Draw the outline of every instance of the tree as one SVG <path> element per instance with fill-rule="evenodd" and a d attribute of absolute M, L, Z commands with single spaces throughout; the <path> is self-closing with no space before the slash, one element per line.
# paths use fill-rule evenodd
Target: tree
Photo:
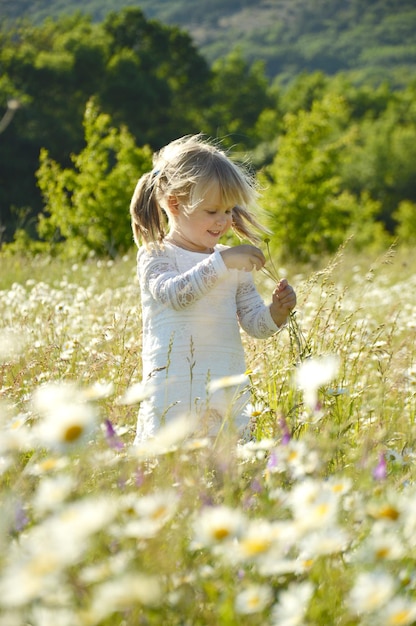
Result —
<path fill-rule="evenodd" d="M 269 223 L 274 235 L 272 244 L 279 247 L 280 256 L 306 261 L 323 254 L 334 252 L 349 234 L 357 232 L 357 245 L 364 245 L 380 236 L 380 228 L 374 225 L 374 214 L 380 206 L 368 196 L 357 197 L 342 188 L 340 173 L 343 151 L 348 149 L 354 138 L 353 131 L 342 131 L 350 115 L 343 99 L 328 96 L 321 101 L 315 101 L 310 111 L 301 110 L 296 114 L 286 114 L 284 134 L 280 139 L 278 151 L 272 164 L 265 168 L 261 180 L 265 189 L 263 197 L 264 206 L 269 216 Z"/>
<path fill-rule="evenodd" d="M 47 215 L 40 215 L 38 230 L 41 237 L 58 249 L 64 249 L 65 255 L 83 257 L 91 252 L 114 256 L 127 250 L 132 244 L 132 238 L 129 214 L 130 199 L 139 176 L 152 167 L 151 152 L 149 147 L 137 148 L 131 135 L 124 126 L 119 130 L 112 127 L 110 116 L 100 112 L 91 99 L 85 110 L 84 125 L 86 146 L 79 154 L 70 156 L 75 168 L 63 169 L 49 157 L 47 150 L 42 150 L 37 175 L 38 181 L 45 203 Z"/>
<path fill-rule="evenodd" d="M 209 108 L 211 100 L 209 67 L 194 45 L 189 35 L 172 26 L 167 27 L 153 20 L 147 20 L 139 8 L 128 8 L 116 13 L 109 14 L 103 24 L 104 31 L 110 38 L 110 55 L 107 74 L 98 93 L 101 107 L 110 113 L 117 123 L 125 123 L 139 143 L 147 142 L 155 148 L 180 135 L 201 130 L 202 111 Z"/>
<path fill-rule="evenodd" d="M 402 201 L 395 212 L 392 214 L 397 223 L 396 233 L 400 243 L 415 245 L 416 241 L 416 204 L 409 201 Z"/>
<path fill-rule="evenodd" d="M 394 232 L 395 222 L 393 215 L 400 203 L 405 200 L 416 204 L 416 184 L 414 172 L 414 164 L 416 160 L 416 124 L 415 85 L 410 85 L 403 92 L 392 94 L 385 109 L 375 119 L 365 118 L 357 127 L 357 140 L 351 148 L 344 162 L 342 174 L 344 185 L 359 195 L 365 189 L 380 203 L 380 211 L 378 217 L 390 232 Z"/>
<path fill-rule="evenodd" d="M 234 51 L 230 55 L 214 64 L 213 69 L 212 94 L 212 106 L 206 113 L 206 121 L 210 134 L 220 136 L 223 140 L 225 145 L 231 145 L 236 149 L 245 150 L 253 148 L 257 144 L 256 124 L 261 112 L 272 103 L 267 79 L 264 72 L 264 65 L 260 62 L 256 62 L 250 65 L 245 61 L 238 51 Z"/>

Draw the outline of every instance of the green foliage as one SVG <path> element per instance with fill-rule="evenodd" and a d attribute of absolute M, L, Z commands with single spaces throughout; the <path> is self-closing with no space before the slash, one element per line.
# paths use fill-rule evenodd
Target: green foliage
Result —
<path fill-rule="evenodd" d="M 1 31 L 0 62 L 2 77 L 0 84 L 0 104 L 13 97 L 23 104 L 0 139 L 0 198 L 2 227 L 6 229 L 5 240 L 10 240 L 17 226 L 11 212 L 11 207 L 31 206 L 33 219 L 43 208 L 34 173 L 38 167 L 39 153 L 43 147 L 61 168 L 71 164 L 70 154 L 77 153 L 83 148 L 82 120 L 87 101 L 94 95 L 101 110 L 111 116 L 116 126 L 126 126 L 138 145 L 149 145 L 155 149 L 179 135 L 203 130 L 202 113 L 209 108 L 209 68 L 186 33 L 182 33 L 175 27 L 168 27 L 146 19 L 140 9 L 131 9 L 108 17 L 103 24 L 93 24 L 91 18 L 80 13 L 54 21 L 50 18 L 38 26 L 28 23 L 17 24 L 9 33 Z"/>
<path fill-rule="evenodd" d="M 400 241 L 406 244 L 416 244 L 416 203 L 408 201 L 401 201 L 397 209 L 393 214 L 393 218 L 397 221 L 398 225 L 395 231 Z"/>
<path fill-rule="evenodd" d="M 264 65 L 260 62 L 249 65 L 237 50 L 235 52 L 217 62 L 213 66 L 212 92 L 213 98 L 213 103 L 210 109 L 206 113 L 206 122 L 212 133 L 224 138 L 224 144 L 232 145 L 234 150 L 252 148 L 257 144 L 256 125 L 262 111 L 271 105 L 272 100 L 269 94 L 268 82 L 264 72 Z"/>
<path fill-rule="evenodd" d="M 413 0 L 384 0 L 344 2 L 329 0 L 276 0 L 269 2 L 262 0 L 241 1 L 229 0 L 213 0 L 197 3 L 193 0 L 141 0 L 140 7 L 146 15 L 167 24 L 179 26 L 191 34 L 205 58 L 211 63 L 231 53 L 236 44 L 249 62 L 261 59 L 265 62 L 269 77 L 286 76 L 289 80 L 299 73 L 319 70 L 331 74 L 346 70 L 373 68 L 382 79 L 388 74 L 393 81 L 399 57 L 403 63 L 405 80 L 409 80 L 415 70 L 414 43 L 416 12 Z M 24 0 L 16 0 L 7 3 L 3 10 L 5 17 L 14 20 L 20 16 L 26 16 L 38 24 L 51 15 L 58 17 L 78 9 L 91 14 L 96 21 L 103 21 L 112 12 L 138 5 L 134 0 L 71 0 L 70 5 L 62 0 L 39 0 L 35 3 Z M 396 77 L 402 86 L 402 78 Z"/>
<path fill-rule="evenodd" d="M 335 251 L 351 232 L 366 229 L 366 235 L 363 239 L 368 239 L 378 205 L 365 196 L 358 199 L 348 191 L 342 189 L 342 181 L 339 173 L 344 151 L 348 150 L 354 139 L 354 130 L 341 132 L 349 118 L 349 111 L 344 101 L 338 97 L 327 97 L 320 101 L 314 101 L 311 111 L 302 110 L 295 114 L 287 114 L 285 118 L 285 131 L 279 142 L 278 151 L 272 164 L 266 168 L 262 175 L 262 184 L 264 188 L 264 205 L 269 217 L 269 223 L 281 256 L 304 260 Z"/>
<path fill-rule="evenodd" d="M 91 253 L 115 255 L 128 249 L 131 245 L 132 240 L 129 213 L 129 204 L 134 184 L 140 175 L 151 168 L 151 150 L 147 147 L 137 148 L 133 138 L 126 128 L 117 129 L 110 127 L 110 117 L 100 112 L 91 100 L 86 107 L 84 122 L 86 147 L 78 154 L 70 156 L 75 168 L 62 168 L 50 158 L 46 150 L 41 151 L 40 166 L 37 173 L 38 183 L 44 197 L 47 215 L 41 215 L 39 222 L 39 235 L 50 243 L 62 248 L 61 242 L 64 241 L 64 250 L 66 255 L 84 257 Z"/>
<path fill-rule="evenodd" d="M 201 122 L 199 110 L 210 104 L 209 95 L 210 72 L 207 64 L 195 47 L 189 35 L 175 27 L 168 27 L 146 18 L 139 8 L 132 8 L 116 13 L 110 13 L 101 26 L 110 39 L 109 60 L 105 77 L 98 92 L 102 108 L 110 113 L 115 123 L 125 123 L 139 144 L 148 143 L 154 147 L 158 147 L 181 134 L 199 131 Z"/>
<path fill-rule="evenodd" d="M 279 1 L 274 6 L 263 4 L 253 23 L 255 7 L 252 2 L 215 3 L 207 21 L 219 31 L 228 28 L 222 56 L 210 68 L 189 34 L 175 26 L 167 26 L 147 17 L 137 6 L 110 13 L 111 1 L 91 16 L 79 13 L 34 25 L 25 21 L 0 30 L 0 103 L 6 110 L 9 99 L 16 98 L 22 104 L 0 137 L 0 202 L 2 241 L 10 241 L 23 226 L 31 238 L 38 214 L 46 211 L 40 230 L 49 241 L 72 239 L 75 233 L 87 231 L 94 248 L 115 254 L 115 241 L 124 240 L 115 227 L 106 234 L 98 234 L 94 223 L 83 226 L 74 219 L 70 232 L 50 207 L 57 203 L 50 194 L 41 196 L 35 175 L 42 152 L 42 171 L 57 190 L 62 211 L 69 213 L 74 194 L 81 199 L 80 185 L 84 185 L 88 206 L 97 188 L 97 174 L 82 163 L 83 177 L 73 172 L 75 153 L 79 159 L 85 146 L 81 120 L 91 95 L 102 112 L 109 116 L 109 123 L 132 136 L 137 146 L 149 145 L 153 151 L 179 135 L 197 132 L 222 139 L 225 145 L 253 164 L 256 171 L 270 165 L 268 185 L 279 192 L 266 199 L 274 214 L 271 227 L 281 229 L 292 214 L 301 234 L 304 258 L 320 249 L 332 251 L 343 234 L 354 232 L 357 247 L 384 237 L 383 226 L 393 235 L 397 223 L 394 214 L 401 202 L 416 203 L 414 168 L 416 139 L 415 83 L 410 82 L 403 89 L 411 51 L 410 34 L 413 30 L 413 8 L 405 1 L 398 8 L 386 0 L 366 4 L 359 1 L 337 6 L 326 0 L 308 3 Z M 204 7 L 193 6 L 186 16 L 185 3 L 177 2 L 167 8 L 163 2 L 153 2 L 152 15 L 162 12 L 166 19 L 200 17 Z M 106 195 L 118 206 L 118 190 L 132 185 L 123 169 L 121 152 L 113 183 Z M 343 118 L 329 115 L 324 128 L 317 112 L 340 97 L 348 111 Z M 277 79 L 270 84 L 268 77 L 272 52 L 279 67 Z M 294 128 L 298 121 L 308 137 L 309 152 Z M 262 47 L 255 62 L 248 41 Z M 395 68 L 392 82 L 388 82 L 385 67 Z M 26 245 L 22 231 L 16 237 L 16 246 Z M 289 212 L 284 208 L 291 193 L 294 199 Z M 283 178 L 272 168 L 276 159 Z M 339 74 L 329 77 L 332 63 Z M 245 27 L 244 36 L 233 36 Z M 101 15 L 103 22 L 93 22 Z M 309 71 L 321 65 L 320 71 Z"/>
<path fill-rule="evenodd" d="M 363 119 L 357 127 L 357 140 L 350 148 L 344 161 L 342 174 L 345 186 L 357 193 L 367 191 L 380 202 L 379 217 L 392 232 L 395 225 L 392 215 L 401 201 L 406 200 L 416 203 L 416 182 L 414 174 L 414 164 L 416 160 L 416 107 L 414 102 L 415 90 L 414 86 L 409 86 L 405 91 L 395 94 L 390 98 L 386 107 L 375 119 Z"/>

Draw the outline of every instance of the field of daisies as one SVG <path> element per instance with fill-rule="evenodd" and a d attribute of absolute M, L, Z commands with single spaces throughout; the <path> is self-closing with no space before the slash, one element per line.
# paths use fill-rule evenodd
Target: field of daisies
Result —
<path fill-rule="evenodd" d="M 134 253 L 116 261 L 92 260 L 77 265 L 47 258 L 1 258 L 0 288 L 0 626 L 290 626 L 353 625 L 398 626 L 416 624 L 416 485 L 415 481 L 416 389 L 416 267 L 415 254 L 392 248 L 375 257 L 356 257 L 347 247 L 319 268 L 278 267 L 255 278 L 266 299 L 275 276 L 287 276 L 298 293 L 298 306 L 286 328 L 265 342 L 244 337 L 248 367 L 246 381 L 252 392 L 252 404 L 246 408 L 251 431 L 240 441 L 229 428 L 214 439 L 194 439 L 186 418 L 167 425 L 143 447 L 132 447 L 138 406 L 150 389 L 142 382 L 140 308 Z M 224 387 L 235 381 L 221 380 L 214 383 Z"/>

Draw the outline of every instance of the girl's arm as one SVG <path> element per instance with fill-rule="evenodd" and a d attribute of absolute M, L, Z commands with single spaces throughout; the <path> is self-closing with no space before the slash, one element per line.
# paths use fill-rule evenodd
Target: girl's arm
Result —
<path fill-rule="evenodd" d="M 176 267 L 173 259 L 161 249 L 155 249 L 149 251 L 141 248 L 138 255 L 138 273 L 141 286 L 148 289 L 154 299 L 163 304 L 177 310 L 185 309 L 210 291 L 228 271 L 219 251 L 213 253 L 186 272 L 180 273 Z"/>
<path fill-rule="evenodd" d="M 266 305 L 257 290 L 254 283 L 252 275 L 248 273 L 242 275 L 237 294 L 237 312 L 240 325 L 248 334 L 256 338 L 263 339 L 270 337 L 284 326 L 286 319 L 282 318 L 279 326 L 274 320 L 274 316 L 272 316 L 272 305 Z"/>

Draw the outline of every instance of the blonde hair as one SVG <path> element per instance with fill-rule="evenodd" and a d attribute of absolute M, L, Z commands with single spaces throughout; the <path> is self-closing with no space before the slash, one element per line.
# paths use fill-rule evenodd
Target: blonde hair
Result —
<path fill-rule="evenodd" d="M 249 207 L 254 206 L 258 195 L 255 179 L 246 168 L 233 162 L 222 149 L 206 140 L 200 135 L 189 135 L 173 141 L 153 156 L 153 170 L 143 175 L 137 183 L 130 205 L 130 210 L 134 240 L 139 247 L 142 240 L 145 245 L 151 242 L 162 242 L 166 235 L 167 215 L 166 206 L 168 196 L 176 196 L 188 211 L 192 211 L 203 199 L 212 182 L 217 182 L 221 201 L 225 206 L 232 206 L 232 227 L 238 236 L 247 238 L 254 243 L 260 241 L 256 231 L 266 231 L 251 213 Z"/>

